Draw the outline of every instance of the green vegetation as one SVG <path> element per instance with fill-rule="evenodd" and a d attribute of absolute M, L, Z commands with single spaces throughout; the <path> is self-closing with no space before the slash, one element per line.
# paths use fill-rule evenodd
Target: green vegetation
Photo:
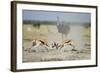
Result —
<path fill-rule="evenodd" d="M 56 21 L 45 21 L 33 20 L 23 20 L 23 24 L 31 24 L 35 25 L 38 24 L 47 25 L 48 24 L 49 25 L 56 24 Z"/>

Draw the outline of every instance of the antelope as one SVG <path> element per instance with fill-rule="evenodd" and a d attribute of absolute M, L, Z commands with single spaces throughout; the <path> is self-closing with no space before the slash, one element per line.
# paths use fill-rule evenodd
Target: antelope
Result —
<path fill-rule="evenodd" d="M 72 40 L 65 40 L 59 45 L 59 49 L 63 49 L 62 48 L 66 46 L 64 45 L 68 45 L 72 46 L 72 51 L 76 50 L 75 49 L 75 45 L 74 47 L 73 42 Z"/>
<path fill-rule="evenodd" d="M 34 39 L 32 42 L 32 44 L 30 48 L 28 48 L 28 51 L 31 52 L 32 50 L 37 51 L 35 49 L 39 47 L 40 46 L 44 46 L 42 47 L 46 48 L 47 51 L 52 48 L 54 49 L 54 48 L 58 49 L 62 49 L 63 48 L 67 45 L 70 45 L 72 47 L 72 51 L 76 51 L 75 48 L 74 44 L 73 46 L 73 41 L 71 40 L 65 40 L 62 42 L 61 43 L 61 44 L 55 42 L 50 45 L 47 44 L 49 43 L 45 41 L 40 39 Z"/>
<path fill-rule="evenodd" d="M 32 39 L 32 44 L 30 48 L 28 48 L 29 53 L 31 50 L 37 51 L 35 50 L 33 50 L 40 46 L 42 46 L 48 50 L 49 45 L 48 45 L 46 41 L 39 39 L 34 39 L 33 41 Z"/>

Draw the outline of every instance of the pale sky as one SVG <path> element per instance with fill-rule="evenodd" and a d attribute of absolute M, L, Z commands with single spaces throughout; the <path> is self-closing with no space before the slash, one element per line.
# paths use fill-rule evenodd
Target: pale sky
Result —
<path fill-rule="evenodd" d="M 91 21 L 91 14 L 89 13 L 83 13 L 69 12 L 63 12 L 49 11 L 44 11 L 30 10 L 23 10 L 23 20 L 34 20 L 47 21 L 57 21 L 57 17 L 58 15 L 61 21 L 69 22 L 73 22 L 86 23 L 90 23 Z"/>

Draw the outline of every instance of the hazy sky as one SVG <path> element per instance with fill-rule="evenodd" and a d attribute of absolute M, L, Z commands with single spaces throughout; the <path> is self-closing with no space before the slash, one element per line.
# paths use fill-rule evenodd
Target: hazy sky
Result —
<path fill-rule="evenodd" d="M 43 11 L 29 10 L 23 10 L 23 20 L 35 20 L 46 21 L 44 20 L 51 21 L 57 21 L 57 15 L 58 17 L 59 15 L 60 21 L 73 22 L 79 22 L 84 23 L 89 22 L 87 23 L 91 22 L 91 14 L 89 13 L 83 13 L 69 12 L 62 12 L 48 11 Z"/>

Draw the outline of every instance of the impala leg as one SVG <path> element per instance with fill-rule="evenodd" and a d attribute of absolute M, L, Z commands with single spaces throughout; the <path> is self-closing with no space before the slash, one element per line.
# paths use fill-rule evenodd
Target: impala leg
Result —
<path fill-rule="evenodd" d="M 59 50 L 61 50 L 62 47 L 64 47 L 64 45 L 60 45 L 58 49 Z"/>
<path fill-rule="evenodd" d="M 72 51 L 78 51 L 75 49 L 75 45 L 71 44 L 70 44 L 73 48 L 72 47 Z"/>
<path fill-rule="evenodd" d="M 30 53 L 31 52 L 31 48 L 28 48 L 28 52 Z"/>
<path fill-rule="evenodd" d="M 74 48 L 72 49 L 75 49 L 75 45 L 70 45 Z"/>
<path fill-rule="evenodd" d="M 47 53 L 49 50 L 49 46 L 46 46 Z"/>

